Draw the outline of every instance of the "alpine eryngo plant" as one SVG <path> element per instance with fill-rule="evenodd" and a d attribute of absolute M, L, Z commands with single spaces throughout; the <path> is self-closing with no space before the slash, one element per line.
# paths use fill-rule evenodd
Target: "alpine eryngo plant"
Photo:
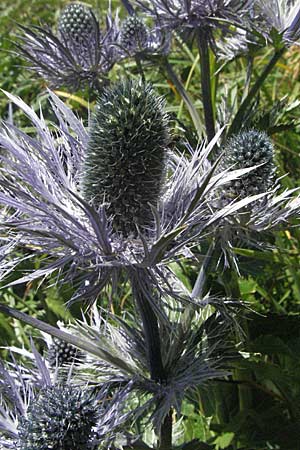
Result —
<path fill-rule="evenodd" d="M 105 80 L 107 74 L 120 57 L 120 53 L 116 48 L 119 32 L 118 17 L 112 18 L 110 11 L 106 18 L 106 29 L 100 30 L 99 23 L 91 8 L 79 3 L 71 3 L 63 10 L 59 19 L 57 33 L 52 32 L 47 26 L 36 26 L 28 27 L 19 25 L 24 34 L 19 38 L 21 42 L 15 44 L 21 56 L 29 62 L 28 68 L 41 76 L 53 87 L 67 86 L 74 91 L 87 85 L 91 88 L 99 88 Z"/>
<path fill-rule="evenodd" d="M 18 448 L 21 450 L 46 450 L 50 449 L 69 450 L 81 450 L 96 449 L 96 444 L 92 442 L 95 440 L 95 433 L 93 430 L 97 424 L 99 407 L 97 403 L 97 398 L 92 393 L 73 386 L 58 385 L 43 388 L 32 401 L 28 408 L 26 417 L 22 418 L 18 427 L 19 443 Z"/>
<path fill-rule="evenodd" d="M 127 17 L 123 22 L 120 29 L 120 45 L 123 49 L 129 53 L 138 50 L 142 50 L 147 48 L 150 36 L 150 31 L 145 23 L 143 19 L 136 15 L 132 15 Z"/>
<path fill-rule="evenodd" d="M 98 100 L 90 133 L 90 137 L 82 170 L 82 187 L 84 198 L 92 202 L 96 209 L 104 203 L 108 203 L 107 212 L 112 217 L 115 230 L 122 232 L 125 236 L 136 235 L 139 229 L 149 228 L 153 222 L 153 216 L 150 206 L 157 207 L 165 173 L 167 149 L 170 142 L 169 125 L 169 120 L 164 110 L 164 102 L 162 98 L 156 95 L 152 87 L 141 82 L 125 81 L 110 89 L 105 90 Z"/>
<path fill-rule="evenodd" d="M 230 168 L 239 169 L 249 168 L 255 166 L 259 166 L 239 179 L 231 182 L 228 192 L 226 194 L 230 198 L 241 198 L 265 192 L 274 187 L 275 166 L 274 161 L 274 151 L 272 142 L 265 132 L 254 130 L 244 131 L 230 138 L 225 146 L 221 164 L 223 169 Z"/>

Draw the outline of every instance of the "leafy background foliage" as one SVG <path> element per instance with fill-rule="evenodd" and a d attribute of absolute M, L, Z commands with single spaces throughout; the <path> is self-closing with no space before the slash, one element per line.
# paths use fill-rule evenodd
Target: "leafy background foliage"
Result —
<path fill-rule="evenodd" d="M 262 252 L 244 249 L 235 249 L 241 260 L 242 276 L 238 281 L 242 299 L 249 305 L 248 324 L 250 339 L 242 350 L 241 357 L 233 361 L 233 375 L 230 379 L 215 381 L 204 389 L 196 390 L 184 404 L 183 411 L 184 435 L 178 435 L 178 444 L 197 438 L 204 443 L 196 449 L 271 449 L 294 450 L 299 448 L 300 408 L 300 294 L 299 249 L 300 232 L 296 227 L 277 234 L 275 243 L 278 249 Z M 260 92 L 259 105 L 254 105 L 260 112 L 251 119 L 257 128 L 267 129 L 272 136 L 276 150 L 276 159 L 279 176 L 287 174 L 282 181 L 285 188 L 299 186 L 300 172 L 300 108 L 300 48 L 294 45 L 280 60 Z M 59 10 L 68 2 L 57 0 L 46 1 L 40 0 L 17 0 L 13 2 L 2 0 L 0 7 L 0 44 L 1 48 L 0 69 L 0 84 L 1 88 L 20 96 L 37 110 L 46 104 L 45 84 L 24 69 L 24 63 L 12 53 L 14 49 L 12 42 L 18 32 L 16 23 L 28 25 L 46 22 L 50 25 L 55 24 Z M 81 315 L 79 306 L 74 304 L 69 311 L 63 306 L 72 292 L 72 286 L 59 288 L 52 282 L 39 286 L 36 282 L 11 288 L 2 287 L 1 296 L 5 303 L 53 325 L 59 320 L 70 320 Z M 198 91 L 199 69 L 196 55 L 178 36 L 175 40 L 175 50 L 170 59 L 175 71 L 189 92 L 197 109 L 202 109 Z M 168 107 L 174 118 L 177 127 L 184 129 L 188 139 L 193 142 L 195 138 L 188 114 L 173 83 L 159 67 L 153 65 L 147 76 L 162 95 L 166 96 Z M 218 85 L 218 96 L 215 100 L 215 105 L 223 98 L 234 98 L 241 89 L 245 81 L 247 66 L 245 59 L 239 58 L 223 66 L 222 71 L 216 72 L 220 65 L 211 57 L 211 71 L 218 73 L 214 78 L 213 88 Z M 33 329 L 0 314 L 0 345 L 29 345 L 29 335 L 36 333 Z M 87 92 L 79 92 L 74 96 L 63 90 L 58 93 L 81 116 L 87 118 Z M 133 77 L 139 76 L 135 62 L 129 61 L 122 66 L 117 66 L 112 74 L 113 79 L 125 72 Z M 128 300 L 129 293 L 125 284 L 122 298 L 110 305 L 111 310 L 119 314 L 130 307 Z M 196 272 L 183 264 L 175 268 L 184 283 L 191 284 L 195 281 Z M 254 57 L 258 74 L 269 56 L 268 50 L 256 51 Z M 223 287 L 219 278 L 216 274 L 211 280 L 212 291 L 222 295 Z M 0 94 L 1 117 L 7 117 L 9 110 L 5 96 Z M 106 2 L 100 1 L 91 3 L 102 18 L 107 7 Z M 16 113 L 14 120 L 29 132 L 25 119 Z M 34 264 L 37 268 L 41 262 L 37 258 L 34 262 L 24 262 L 22 269 L 26 269 L 26 264 Z M 238 404 L 240 390 L 244 390 L 244 404 Z M 14 274 L 6 282 L 13 281 Z M 104 297 L 103 302 L 108 304 L 108 299 Z M 1 352 L 6 357 L 6 349 Z"/>

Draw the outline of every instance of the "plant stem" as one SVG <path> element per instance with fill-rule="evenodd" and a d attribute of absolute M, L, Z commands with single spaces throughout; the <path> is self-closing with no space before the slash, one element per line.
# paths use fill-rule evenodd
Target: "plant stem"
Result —
<path fill-rule="evenodd" d="M 211 81 L 211 76 L 209 54 L 209 48 L 208 41 L 205 30 L 199 29 L 198 32 L 198 44 L 200 57 L 201 79 L 201 86 L 204 114 L 205 124 L 208 142 L 209 142 L 214 138 L 215 134 L 215 124 L 213 106 L 212 100 Z"/>
<path fill-rule="evenodd" d="M 158 450 L 172 450 L 172 410 L 170 410 L 163 423 L 161 428 L 161 432 L 160 434 Z"/>
<path fill-rule="evenodd" d="M 229 267 L 224 270 L 223 275 L 223 280 L 225 291 L 227 296 L 233 299 L 237 300 L 241 299 L 241 294 L 238 279 L 237 273 L 233 267 Z M 252 405 L 252 393 L 250 388 L 245 384 L 238 385 L 239 402 L 239 406 L 240 412 L 251 409 Z M 234 379 L 249 381 L 251 380 L 251 373 L 248 371 L 237 369 L 233 372 Z M 245 338 L 249 340 L 249 333 L 247 321 L 244 317 L 240 321 L 240 325 L 243 331 Z"/>
<path fill-rule="evenodd" d="M 144 71 L 142 66 L 140 57 L 137 55 L 136 54 L 135 59 L 138 71 L 141 77 L 143 83 L 145 83 L 146 82 L 145 75 Z"/>
<path fill-rule="evenodd" d="M 159 331 L 158 320 L 148 299 L 145 294 L 151 295 L 152 291 L 152 287 L 146 272 L 142 269 L 131 269 L 129 273 L 132 289 L 133 296 L 142 320 L 142 322 L 145 339 L 148 355 L 148 360 L 151 379 L 158 382 L 164 382 L 166 378 L 165 372 L 162 361 L 160 336 Z"/>
<path fill-rule="evenodd" d="M 245 115 L 252 101 L 257 94 L 265 80 L 269 74 L 276 64 L 279 59 L 283 54 L 287 47 L 283 47 L 278 50 L 276 50 L 273 56 L 265 67 L 263 71 L 254 84 L 246 97 L 242 102 L 239 108 L 237 113 L 234 118 L 228 132 L 228 136 L 236 133 L 240 130 L 241 124 L 245 117 Z"/>
<path fill-rule="evenodd" d="M 158 321 L 156 314 L 154 312 L 149 299 L 149 296 L 153 297 L 152 292 L 153 288 L 145 270 L 141 269 L 131 269 L 129 273 L 133 294 L 136 304 L 141 316 L 145 339 L 148 355 L 148 359 L 151 379 L 159 383 L 165 383 L 167 379 L 167 375 L 163 366 L 161 350 L 161 344 Z M 158 450 L 172 450 L 172 411 L 170 410 L 163 423 L 162 423 L 158 446 Z"/>
<path fill-rule="evenodd" d="M 202 128 L 200 118 L 198 113 L 194 105 L 192 100 L 174 71 L 166 57 L 164 60 L 164 67 L 166 71 L 168 76 L 175 87 L 186 106 L 188 110 L 191 117 L 199 138 L 201 137 L 202 133 Z"/>

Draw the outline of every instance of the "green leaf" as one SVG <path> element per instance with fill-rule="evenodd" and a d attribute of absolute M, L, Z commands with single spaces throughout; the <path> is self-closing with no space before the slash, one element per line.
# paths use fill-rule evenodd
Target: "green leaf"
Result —
<path fill-rule="evenodd" d="M 235 436 L 235 434 L 231 432 L 227 432 L 229 433 L 225 433 L 220 436 L 216 438 L 214 442 L 216 446 L 216 448 L 221 449 L 225 449 L 230 445 L 233 440 Z"/>

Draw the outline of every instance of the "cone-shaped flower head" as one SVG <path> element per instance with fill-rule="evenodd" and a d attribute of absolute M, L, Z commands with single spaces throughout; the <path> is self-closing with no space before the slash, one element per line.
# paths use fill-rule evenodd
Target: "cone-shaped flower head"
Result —
<path fill-rule="evenodd" d="M 137 226 L 142 228 L 151 226 L 152 220 L 151 205 L 156 206 L 164 177 L 165 170 L 166 150 L 169 143 L 168 118 L 164 111 L 164 101 L 155 94 L 151 86 L 140 82 L 124 81 L 105 91 L 98 99 L 82 173 L 82 188 L 85 199 L 91 201 L 96 207 L 104 202 L 108 204 L 108 212 L 113 218 L 113 224 L 115 229 L 127 236 L 137 233 Z"/>
<path fill-rule="evenodd" d="M 97 405 L 94 397 L 89 393 L 73 387 L 67 386 L 53 386 L 42 389 L 37 397 L 30 406 L 27 413 L 27 417 L 22 419 L 19 426 L 20 450 L 84 450 L 91 449 L 90 442 L 93 432 L 93 428 L 97 422 Z"/>
<path fill-rule="evenodd" d="M 60 340 L 56 338 L 53 338 L 53 342 L 49 349 L 48 354 L 48 360 L 50 365 L 54 367 L 57 366 L 62 366 L 66 364 L 74 363 L 78 354 L 78 350 L 73 346 L 64 341 Z"/>
<path fill-rule="evenodd" d="M 249 168 L 253 166 L 260 166 L 237 180 L 232 181 L 230 187 L 230 196 L 244 198 L 244 197 L 261 193 L 268 191 L 274 183 L 275 168 L 274 161 L 274 151 L 272 143 L 265 132 L 254 130 L 249 130 L 238 134 L 229 139 L 224 150 L 224 155 L 222 163 L 223 170 L 227 168 L 242 169 Z"/>
<path fill-rule="evenodd" d="M 131 51 L 137 49 L 143 49 L 147 47 L 149 39 L 149 30 L 144 21 L 136 15 L 132 15 L 127 17 L 122 24 L 120 34 L 120 45 L 127 51 Z"/>
<path fill-rule="evenodd" d="M 58 28 L 59 32 L 67 38 L 72 39 L 78 41 L 82 40 L 83 36 L 86 37 L 90 36 L 93 33 L 95 25 L 95 18 L 93 13 L 91 9 L 82 4 L 78 3 L 71 3 L 65 7 L 60 16 L 58 24 Z"/>

